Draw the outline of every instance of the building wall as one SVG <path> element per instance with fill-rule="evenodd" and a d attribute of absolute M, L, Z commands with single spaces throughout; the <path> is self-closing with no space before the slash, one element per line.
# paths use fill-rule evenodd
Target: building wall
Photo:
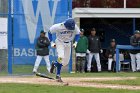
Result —
<path fill-rule="evenodd" d="M 123 8 L 124 6 L 124 0 L 73 0 L 73 8 L 78 7 L 85 7 L 100 8 Z M 139 8 L 140 6 L 140 0 L 126 0 L 126 8 Z"/>
<path fill-rule="evenodd" d="M 8 0 L 0 0 L 0 13 L 7 13 L 8 11 Z"/>

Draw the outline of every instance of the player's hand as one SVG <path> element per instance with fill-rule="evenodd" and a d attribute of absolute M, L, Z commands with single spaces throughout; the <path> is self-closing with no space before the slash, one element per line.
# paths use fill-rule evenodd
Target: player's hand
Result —
<path fill-rule="evenodd" d="M 86 53 L 90 54 L 89 53 L 91 52 L 87 49 Z"/>
<path fill-rule="evenodd" d="M 43 43 L 47 43 L 46 39 L 45 41 L 44 39 Z"/>
<path fill-rule="evenodd" d="M 103 53 L 103 50 L 101 48 L 100 53 Z"/>
<path fill-rule="evenodd" d="M 109 58 L 112 58 L 112 56 L 113 55 L 109 54 Z"/>
<path fill-rule="evenodd" d="M 76 41 L 73 45 L 73 48 L 76 48 L 77 47 L 77 43 Z"/>
<path fill-rule="evenodd" d="M 56 44 L 53 42 L 51 42 L 51 46 L 52 48 L 56 48 Z"/>

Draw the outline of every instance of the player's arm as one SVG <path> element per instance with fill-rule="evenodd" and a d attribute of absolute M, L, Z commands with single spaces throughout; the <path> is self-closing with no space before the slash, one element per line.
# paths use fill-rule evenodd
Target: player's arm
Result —
<path fill-rule="evenodd" d="M 37 42 L 37 46 L 40 47 L 40 48 L 46 46 L 43 44 L 44 43 L 40 41 L 38 37 Z"/>
<path fill-rule="evenodd" d="M 48 38 L 46 36 L 46 40 L 42 43 L 46 44 L 44 45 L 48 47 L 50 44 L 50 42 Z"/>
<path fill-rule="evenodd" d="M 55 35 L 58 30 L 58 26 L 59 28 L 58 24 L 56 24 L 52 26 L 49 31 L 48 34 L 49 39 L 51 43 L 51 47 L 55 47 L 56 46 L 55 43 Z"/>
<path fill-rule="evenodd" d="M 75 41 L 74 39 L 75 43 L 73 45 L 73 47 L 76 47 L 79 39 L 80 37 L 80 30 L 78 26 L 76 24 L 75 28 L 76 34 L 75 32 L 76 36 L 75 34 Z"/>

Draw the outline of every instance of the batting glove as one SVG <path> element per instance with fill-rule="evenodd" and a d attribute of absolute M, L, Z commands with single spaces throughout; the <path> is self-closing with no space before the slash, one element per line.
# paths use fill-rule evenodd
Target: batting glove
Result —
<path fill-rule="evenodd" d="M 103 53 L 103 50 L 101 48 L 100 53 Z"/>
<path fill-rule="evenodd" d="M 56 48 L 56 44 L 53 42 L 51 42 L 51 47 Z"/>
<path fill-rule="evenodd" d="M 77 47 L 77 43 L 76 41 L 73 45 L 74 49 L 75 48 Z"/>
<path fill-rule="evenodd" d="M 89 53 L 91 52 L 87 49 L 86 53 L 90 54 Z"/>

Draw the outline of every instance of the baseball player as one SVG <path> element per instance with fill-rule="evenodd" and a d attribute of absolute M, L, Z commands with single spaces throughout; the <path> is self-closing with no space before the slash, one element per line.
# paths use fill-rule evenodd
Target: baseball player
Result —
<path fill-rule="evenodd" d="M 57 47 L 56 48 L 58 54 L 58 58 L 56 62 L 55 62 L 53 66 L 52 64 L 52 70 L 51 68 L 52 72 L 55 65 L 56 68 L 56 78 L 58 82 L 62 82 L 61 76 L 60 75 L 62 66 L 66 66 L 68 63 L 70 58 L 71 50 L 71 43 L 74 38 L 75 38 L 75 44 L 74 42 L 73 47 L 76 47 L 80 36 L 80 31 L 78 27 L 75 23 L 74 19 L 70 18 L 68 19 L 64 22 L 56 24 L 53 25 L 50 29 L 49 33 L 49 37 L 51 42 L 51 46 L 53 47 Z M 56 34 L 56 41 L 53 37 L 52 34 Z"/>
<path fill-rule="evenodd" d="M 131 63 L 132 71 L 135 72 L 137 71 L 140 72 L 140 50 L 132 50 L 130 51 Z M 130 44 L 135 47 L 140 47 L 140 31 L 138 30 L 136 30 L 133 36 L 131 36 L 130 40 Z"/>
<path fill-rule="evenodd" d="M 45 59 L 46 65 L 48 72 L 50 72 L 51 64 L 50 66 L 49 55 L 49 51 L 48 47 L 50 44 L 50 42 L 48 38 L 46 37 L 45 36 L 45 32 L 42 30 L 40 33 L 40 37 L 38 37 L 36 46 L 37 56 L 33 70 L 33 74 L 34 72 L 36 75 L 37 71 L 37 70 L 39 66 L 42 59 L 43 57 Z"/>

